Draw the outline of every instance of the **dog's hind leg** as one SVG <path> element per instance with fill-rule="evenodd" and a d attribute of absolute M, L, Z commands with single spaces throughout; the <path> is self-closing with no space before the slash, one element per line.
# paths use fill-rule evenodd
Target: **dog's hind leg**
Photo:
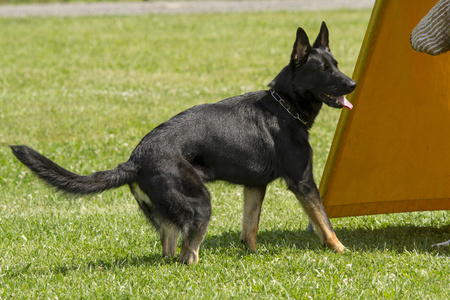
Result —
<path fill-rule="evenodd" d="M 206 235 L 209 221 L 204 221 L 196 224 L 189 228 L 182 230 L 182 243 L 179 261 L 182 263 L 189 265 L 198 263 L 200 246 L 204 239 Z"/>
<path fill-rule="evenodd" d="M 176 225 L 167 220 L 163 220 L 157 212 L 155 211 L 153 203 L 147 194 L 135 183 L 130 185 L 130 188 L 143 212 L 159 233 L 160 239 L 162 246 L 162 253 L 163 257 L 172 256 L 176 256 L 177 245 L 177 241 L 179 233 L 179 230 Z"/>
<path fill-rule="evenodd" d="M 206 234 L 212 212 L 209 192 L 194 168 L 185 160 L 172 159 L 165 161 L 158 161 L 156 167 L 148 167 L 154 173 L 148 177 L 141 177 L 137 183 L 129 185 L 141 208 L 160 234 L 164 256 L 172 255 L 176 253 L 178 233 L 181 232 L 182 239 L 181 243 L 180 262 L 188 264 L 198 263 L 200 246 Z"/>
<path fill-rule="evenodd" d="M 188 164 L 179 164 L 178 166 L 180 171 L 179 184 L 176 188 L 177 190 L 176 194 L 179 198 L 179 204 L 184 207 L 183 220 L 180 224 L 182 240 L 179 260 L 183 263 L 188 264 L 196 264 L 199 259 L 199 254 L 200 246 L 206 235 L 210 219 L 212 214 L 210 194 L 200 178 L 192 167 Z"/>
<path fill-rule="evenodd" d="M 200 246 L 206 235 L 212 212 L 209 194 L 204 187 L 206 192 L 204 196 L 188 202 L 193 203 L 192 207 L 194 214 L 190 221 L 186 223 L 181 230 L 182 240 L 181 250 L 179 259 L 181 263 L 190 264 L 194 264 L 198 263 Z"/>
<path fill-rule="evenodd" d="M 162 253 L 163 257 L 174 256 L 176 256 L 177 248 L 177 242 L 179 233 L 179 229 L 173 225 L 163 224 L 159 230 L 160 238 L 162 246 Z"/>
<path fill-rule="evenodd" d="M 260 217 L 261 209 L 266 190 L 266 186 L 258 187 L 249 187 L 245 186 L 244 189 L 244 202 L 243 223 L 243 227 L 240 239 L 251 251 L 255 252 L 257 251 L 256 238 Z"/>

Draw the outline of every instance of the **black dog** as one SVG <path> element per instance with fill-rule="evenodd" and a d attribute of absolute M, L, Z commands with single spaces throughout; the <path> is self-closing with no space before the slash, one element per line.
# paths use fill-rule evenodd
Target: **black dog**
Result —
<path fill-rule="evenodd" d="M 70 194 L 94 194 L 128 184 L 140 207 L 159 233 L 164 256 L 176 254 L 178 236 L 181 231 L 182 241 L 180 261 L 189 264 L 198 262 L 199 248 L 205 236 L 211 215 L 210 196 L 204 184 L 209 181 L 223 180 L 244 186 L 244 205 L 242 241 L 252 250 L 256 252 L 256 238 L 261 208 L 267 184 L 279 177 L 284 179 L 303 207 L 319 235 L 323 244 L 338 252 L 344 251 L 344 247 L 337 238 L 325 212 L 312 174 L 312 150 L 308 140 L 308 133 L 323 103 L 336 108 L 351 107 L 350 103 L 342 96 L 353 91 L 357 84 L 338 70 L 336 61 L 330 53 L 326 23 L 322 23 L 319 35 L 312 47 L 304 30 L 299 27 L 290 62 L 269 85 L 270 90 L 254 92 L 224 100 L 214 104 L 199 105 L 180 113 L 147 134 L 132 153 L 130 159 L 113 170 L 102 171 L 86 176 L 74 175 L 27 146 L 11 146 L 14 155 L 42 179 L 58 189 Z"/>

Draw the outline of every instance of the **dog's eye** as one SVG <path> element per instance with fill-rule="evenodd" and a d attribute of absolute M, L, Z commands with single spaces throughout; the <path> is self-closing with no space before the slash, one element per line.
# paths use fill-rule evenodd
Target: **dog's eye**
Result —
<path fill-rule="evenodd" d="M 323 65 L 320 70 L 323 71 L 327 71 L 329 69 L 328 65 Z"/>

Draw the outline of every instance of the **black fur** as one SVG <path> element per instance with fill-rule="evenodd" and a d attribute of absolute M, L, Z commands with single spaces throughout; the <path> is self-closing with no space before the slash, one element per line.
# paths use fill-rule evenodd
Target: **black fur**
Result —
<path fill-rule="evenodd" d="M 14 155 L 24 164 L 28 167 L 43 180 L 52 186 L 63 192 L 76 195 L 96 194 L 102 191 L 122 186 L 128 183 L 136 177 L 136 169 L 131 163 L 121 164 L 113 170 L 99 171 L 87 176 L 83 176 L 72 173 L 54 163 L 31 148 L 24 146 L 10 146 Z"/>
<path fill-rule="evenodd" d="M 222 180 L 249 187 L 263 187 L 277 178 L 284 178 L 290 190 L 306 199 L 314 194 L 317 199 L 317 190 L 312 173 L 312 150 L 308 141 L 308 131 L 324 103 L 334 107 L 342 107 L 328 96 L 340 96 L 352 92 L 356 85 L 354 81 L 338 70 L 336 61 L 329 51 L 328 30 L 323 22 L 319 36 L 311 48 L 307 35 L 302 28 L 298 29 L 289 65 L 284 68 L 269 85 L 306 124 L 294 118 L 274 99 L 269 91 L 258 91 L 234 97 L 212 104 L 198 105 L 180 113 L 147 134 L 133 151 L 129 160 L 113 170 L 97 172 L 87 176 L 76 175 L 62 168 L 27 146 L 11 146 L 14 155 L 42 179 L 59 190 L 72 194 L 93 194 L 128 184 L 145 214 L 159 231 L 163 243 L 176 237 L 181 230 L 183 240 L 181 258 L 183 262 L 192 263 L 198 261 L 198 248 L 206 232 L 211 214 L 210 196 L 203 182 Z M 315 205 L 321 205 L 320 200 L 306 200 Z M 166 254 L 174 254 L 169 246 Z"/>

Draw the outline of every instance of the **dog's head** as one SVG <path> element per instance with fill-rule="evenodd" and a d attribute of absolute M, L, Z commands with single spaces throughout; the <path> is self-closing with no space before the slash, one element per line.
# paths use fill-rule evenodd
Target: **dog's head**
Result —
<path fill-rule="evenodd" d="M 336 108 L 346 107 L 352 109 L 352 104 L 346 100 L 345 95 L 350 93 L 356 88 L 356 82 L 339 70 L 337 62 L 330 51 L 329 44 L 329 33 L 325 22 L 323 22 L 318 36 L 313 45 L 311 47 L 308 37 L 303 29 L 299 27 L 291 56 L 290 65 L 293 75 L 292 87 L 294 91 L 300 94 L 307 92 L 312 93 L 317 100 L 321 101 L 329 106 Z"/>

